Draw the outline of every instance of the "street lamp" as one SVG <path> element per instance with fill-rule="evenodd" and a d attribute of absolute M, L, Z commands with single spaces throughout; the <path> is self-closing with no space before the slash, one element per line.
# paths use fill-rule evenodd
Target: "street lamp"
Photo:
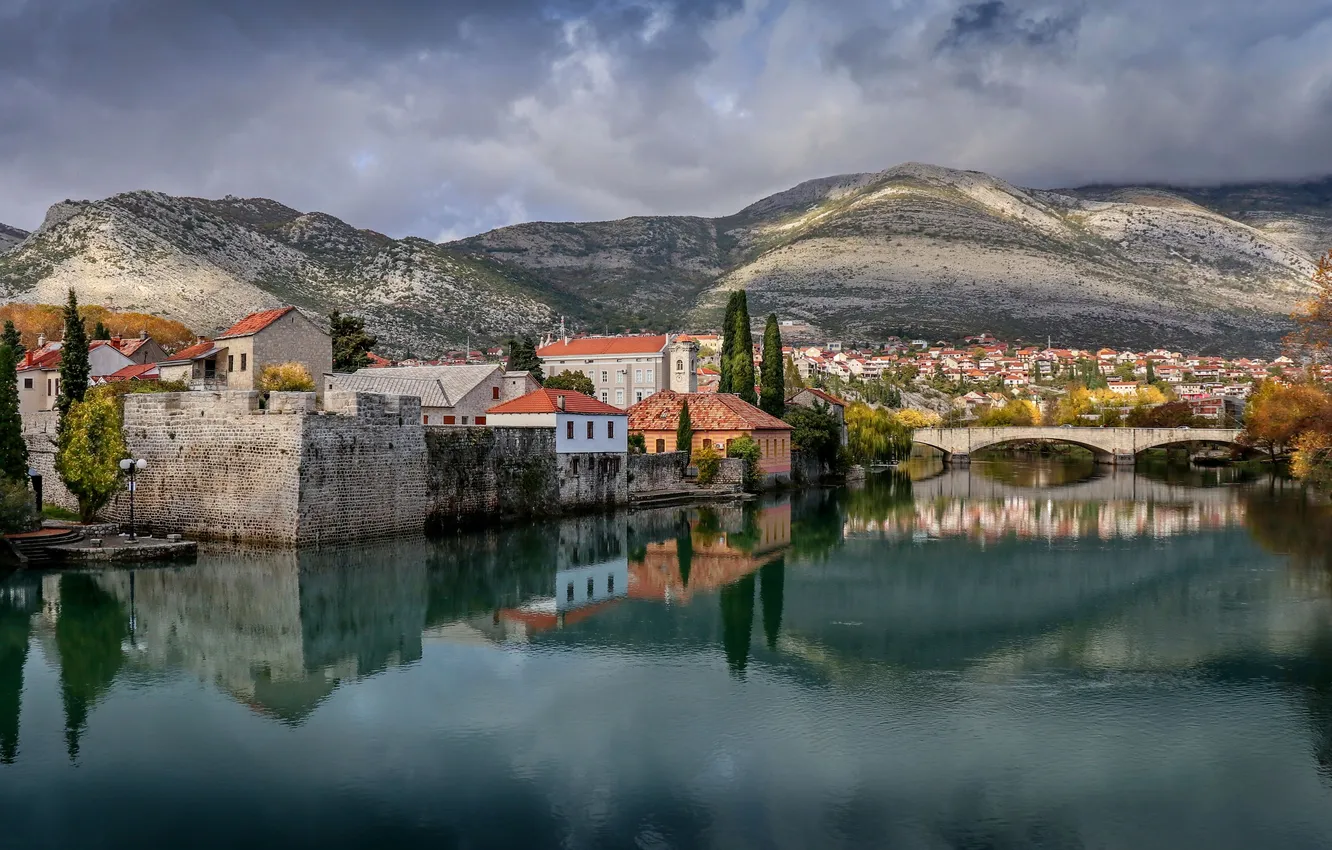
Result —
<path fill-rule="evenodd" d="M 137 540 L 135 525 L 134 496 L 136 487 L 135 478 L 136 473 L 146 468 L 147 463 L 145 459 L 126 458 L 121 460 L 119 464 L 121 470 L 129 475 L 128 489 L 130 494 L 130 523 L 129 540 L 132 542 Z"/>

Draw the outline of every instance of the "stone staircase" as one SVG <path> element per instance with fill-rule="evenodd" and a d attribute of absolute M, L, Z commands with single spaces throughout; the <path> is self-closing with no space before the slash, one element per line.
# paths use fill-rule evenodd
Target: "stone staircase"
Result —
<path fill-rule="evenodd" d="M 30 532 L 6 535 L 5 537 L 29 568 L 40 568 L 54 564 L 56 559 L 48 547 L 78 542 L 84 538 L 84 533 L 75 527 L 52 527 Z"/>

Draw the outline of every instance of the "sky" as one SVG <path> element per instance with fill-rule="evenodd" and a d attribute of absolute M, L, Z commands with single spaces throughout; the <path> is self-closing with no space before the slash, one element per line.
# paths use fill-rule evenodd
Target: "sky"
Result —
<path fill-rule="evenodd" d="M 1332 175 L 1332 0 L 519 0 L 0 0 L 0 222 L 33 230 L 51 203 L 141 189 L 207 197 L 262 196 L 392 235 L 447 240 L 522 221 L 607 219 L 640 214 L 724 215 L 806 179 L 918 162 L 986 171 L 1020 185 L 1046 188 L 1095 182 L 1213 183 Z"/>

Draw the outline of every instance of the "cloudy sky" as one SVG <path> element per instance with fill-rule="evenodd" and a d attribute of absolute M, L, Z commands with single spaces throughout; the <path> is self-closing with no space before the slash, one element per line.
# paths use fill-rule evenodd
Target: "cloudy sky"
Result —
<path fill-rule="evenodd" d="M 261 195 L 389 233 L 444 240 L 523 220 L 610 218 L 642 213 L 724 214 L 805 179 L 916 160 L 995 173 L 1019 184 L 1049 186 L 1096 181 L 1212 181 L 1304 177 L 1332 173 L 1332 0 L 482 0 L 0 0 L 0 222 L 32 229 L 51 202 L 142 188 L 206 196 Z"/>

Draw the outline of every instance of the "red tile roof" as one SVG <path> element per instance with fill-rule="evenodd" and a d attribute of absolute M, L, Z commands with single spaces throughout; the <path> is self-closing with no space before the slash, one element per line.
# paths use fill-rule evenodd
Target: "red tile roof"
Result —
<path fill-rule="evenodd" d="M 806 387 L 794 394 L 792 398 L 800 392 L 807 392 L 824 401 L 832 405 L 846 407 L 847 403 L 843 400 L 832 395 L 820 389 L 812 387 Z"/>
<path fill-rule="evenodd" d="M 668 339 L 665 335 L 647 336 L 607 337 L 592 337 L 559 341 L 540 348 L 536 352 L 538 356 L 551 358 L 623 354 L 657 353 L 665 349 Z"/>
<path fill-rule="evenodd" d="M 667 390 L 656 393 L 629 408 L 629 427 L 631 431 L 658 431 L 675 430 L 681 407 L 688 400 L 692 428 L 697 432 L 716 431 L 791 430 L 791 426 L 783 421 L 740 399 L 738 395 L 717 393 L 700 393 L 684 394 Z"/>
<path fill-rule="evenodd" d="M 159 364 L 152 363 L 148 364 L 134 364 L 123 368 L 105 377 L 107 381 L 134 380 L 158 380 L 157 369 Z M 148 371 L 155 374 L 147 375 Z"/>
<path fill-rule="evenodd" d="M 25 352 L 24 360 L 20 362 L 17 371 L 26 371 L 36 369 L 48 370 L 57 368 L 61 361 L 61 348 L 47 348 Z"/>
<path fill-rule="evenodd" d="M 487 414 L 553 413 L 561 411 L 557 401 L 560 397 L 564 398 L 564 412 L 581 414 L 614 415 L 623 416 L 625 412 L 581 393 L 574 391 L 542 388 L 515 399 L 499 404 L 488 409 Z"/>
<path fill-rule="evenodd" d="M 204 340 L 179 351 L 169 356 L 168 360 L 163 362 L 174 363 L 193 360 L 214 350 L 215 346 L 214 342 L 209 340 Z"/>
<path fill-rule="evenodd" d="M 250 314 L 215 338 L 222 339 L 247 336 L 257 333 L 295 309 L 291 306 L 257 312 Z"/>

